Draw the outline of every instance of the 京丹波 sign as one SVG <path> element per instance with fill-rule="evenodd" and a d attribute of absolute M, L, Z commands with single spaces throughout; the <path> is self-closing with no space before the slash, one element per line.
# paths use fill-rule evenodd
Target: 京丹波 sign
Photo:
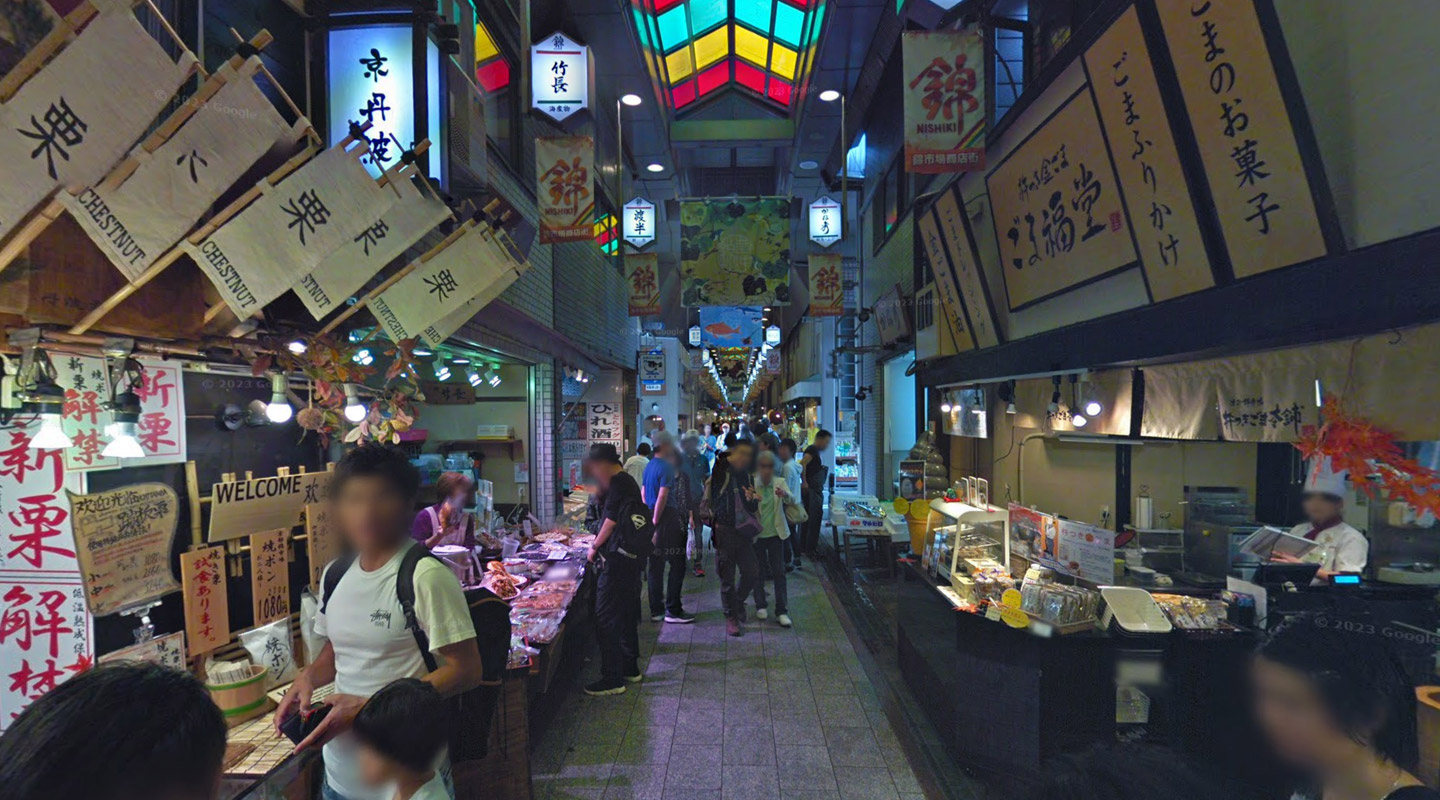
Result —
<path fill-rule="evenodd" d="M 811 240 L 824 247 L 828 247 L 839 241 L 843 235 L 840 204 L 827 196 L 825 196 L 813 201 L 809 207 L 809 233 Z"/>
<path fill-rule="evenodd" d="M 328 58 L 329 144 L 333 145 L 348 136 L 351 122 L 372 124 L 366 134 L 370 151 L 363 160 L 370 174 L 375 177 L 398 163 L 403 152 L 413 148 L 418 138 L 415 109 L 415 58 L 412 27 L 408 25 L 377 25 L 334 29 L 328 32 Z M 438 84 L 439 52 L 431 42 L 426 53 L 427 132 L 431 141 L 441 141 Z M 440 177 L 436 166 L 428 170 L 430 177 Z M 428 162 L 434 166 L 440 163 L 438 154 Z"/>
<path fill-rule="evenodd" d="M 653 203 L 643 198 L 636 197 L 623 206 L 622 223 L 622 232 L 624 240 L 639 250 L 655 240 L 656 208 Z"/>
<path fill-rule="evenodd" d="M 558 122 L 573 114 L 588 107 L 589 77 L 589 56 L 588 47 L 578 44 L 560 32 L 556 32 L 531 45 L 531 89 L 533 106 Z"/>

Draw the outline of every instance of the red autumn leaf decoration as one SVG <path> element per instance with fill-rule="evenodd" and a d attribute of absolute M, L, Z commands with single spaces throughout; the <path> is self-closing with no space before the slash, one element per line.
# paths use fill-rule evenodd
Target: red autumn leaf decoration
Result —
<path fill-rule="evenodd" d="M 1394 434 L 1380 428 L 1352 411 L 1343 403 L 1326 405 L 1322 426 L 1306 426 L 1295 445 L 1306 459 L 1327 455 L 1331 460 L 1333 469 L 1348 471 L 1352 485 L 1376 498 L 1382 492 L 1392 500 L 1407 503 L 1419 513 L 1429 511 L 1440 517 L 1440 474 L 1405 456 Z"/>

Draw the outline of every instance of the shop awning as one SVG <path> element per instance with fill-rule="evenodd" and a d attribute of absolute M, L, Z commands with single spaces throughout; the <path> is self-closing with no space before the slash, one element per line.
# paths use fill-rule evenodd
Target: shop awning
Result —
<path fill-rule="evenodd" d="M 808 380 L 800 381 L 791 385 L 782 395 L 782 402 L 789 402 L 803 398 L 821 398 L 821 381 L 817 378 Z"/>

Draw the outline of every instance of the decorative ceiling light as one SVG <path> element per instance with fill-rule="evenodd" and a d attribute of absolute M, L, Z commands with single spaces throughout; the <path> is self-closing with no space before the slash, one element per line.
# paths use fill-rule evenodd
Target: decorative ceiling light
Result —
<path fill-rule="evenodd" d="M 47 354 L 37 346 L 31 350 L 28 368 L 23 367 L 19 379 L 21 390 L 17 394 L 24 412 L 38 415 L 41 423 L 40 428 L 30 441 L 30 447 L 38 449 L 63 449 L 73 445 L 73 441 L 63 430 L 61 419 L 66 391 L 56 383 L 56 371 Z"/>
<path fill-rule="evenodd" d="M 945 391 L 942 395 L 942 400 L 940 406 L 940 410 L 942 413 L 949 414 L 953 410 L 953 406 L 950 393 Z"/>
<path fill-rule="evenodd" d="M 358 385 L 351 383 L 344 384 L 345 405 L 343 411 L 344 416 L 349 422 L 357 424 L 365 419 L 368 414 L 368 410 L 365 404 L 359 399 Z"/>
<path fill-rule="evenodd" d="M 471 364 L 472 362 L 470 358 L 462 356 L 456 356 L 451 359 L 451 363 L 462 366 Z"/>
<path fill-rule="evenodd" d="M 1083 399 L 1083 410 L 1086 415 L 1092 418 L 1098 417 L 1104 411 L 1104 405 L 1097 391 L 1093 382 L 1087 381 L 1083 381 L 1081 395 Z"/>
<path fill-rule="evenodd" d="M 353 362 L 363 366 L 368 366 L 373 364 L 374 358 L 372 351 L 367 348 L 362 348 L 355 353 L 352 357 Z"/>
<path fill-rule="evenodd" d="M 443 363 L 436 363 L 433 368 L 435 379 L 440 382 L 444 382 L 449 380 L 452 374 L 449 366 Z"/>
<path fill-rule="evenodd" d="M 475 368 L 471 367 L 466 369 L 467 380 L 472 387 L 478 387 L 484 379 Z"/>
<path fill-rule="evenodd" d="M 638 95 L 631 93 L 622 96 L 620 100 L 624 105 L 634 107 L 642 104 L 642 98 Z"/>
<path fill-rule="evenodd" d="M 657 162 L 648 164 L 646 170 L 652 173 L 659 173 L 665 170 L 665 166 Z"/>
<path fill-rule="evenodd" d="M 489 386 L 493 388 L 499 386 L 502 382 L 501 376 L 495 368 L 492 368 L 486 371 L 485 378 Z"/>
<path fill-rule="evenodd" d="M 810 170 L 817 169 L 819 165 L 817 161 L 813 160 L 804 160 L 798 163 L 799 169 Z"/>
<path fill-rule="evenodd" d="M 417 347 L 412 350 L 412 355 L 419 357 L 430 357 L 434 355 L 433 351 L 429 349 L 421 347 Z"/>
<path fill-rule="evenodd" d="M 819 93 L 818 98 L 823 102 L 834 102 L 841 97 L 841 93 L 837 90 L 832 89 L 828 89 Z"/>
<path fill-rule="evenodd" d="M 1071 397 L 1069 406 L 1072 411 L 1071 422 L 1072 426 L 1078 428 L 1084 427 L 1087 423 L 1088 419 L 1082 412 L 1079 406 L 1077 385 L 1078 381 L 1078 375 L 1072 374 L 1070 378 Z"/>
<path fill-rule="evenodd" d="M 101 451 L 102 458 L 142 458 L 145 453 L 138 440 L 138 423 L 142 411 L 140 398 L 135 390 L 144 384 L 144 368 L 129 355 L 134 349 L 134 341 L 122 339 L 107 340 L 104 349 L 106 360 L 106 378 L 111 397 L 104 405 L 111 412 L 112 422 L 104 429 L 111 440 Z"/>
<path fill-rule="evenodd" d="M 271 386 L 271 398 L 265 409 L 266 416 L 269 421 L 276 424 L 283 424 L 289 421 L 293 415 L 293 409 L 289 402 L 287 394 L 287 380 L 284 374 L 277 372 L 272 372 L 270 376 Z"/>
<path fill-rule="evenodd" d="M 1053 390 L 1050 402 L 1047 407 L 1047 412 L 1051 415 L 1058 414 L 1060 410 L 1061 394 L 1060 388 L 1061 384 L 1061 377 L 1058 375 L 1052 377 Z"/>
<path fill-rule="evenodd" d="M 289 352 L 295 355 L 302 355 L 308 350 L 306 343 L 301 339 L 296 339 L 289 342 L 286 346 Z"/>

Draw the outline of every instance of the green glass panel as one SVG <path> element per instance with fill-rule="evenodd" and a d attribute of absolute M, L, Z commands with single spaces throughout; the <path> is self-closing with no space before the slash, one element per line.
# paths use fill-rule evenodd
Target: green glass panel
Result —
<path fill-rule="evenodd" d="M 826 6 L 822 4 L 813 11 L 813 20 L 807 32 L 805 45 L 808 46 L 815 41 L 820 33 Z"/>
<path fill-rule="evenodd" d="M 727 0 L 691 0 L 690 6 L 691 14 L 691 28 L 695 35 L 706 32 L 722 22 L 727 18 L 728 6 Z"/>
<path fill-rule="evenodd" d="M 804 19 L 804 13 L 781 1 L 777 6 L 775 20 L 774 37 L 795 48 L 799 48 Z"/>
<path fill-rule="evenodd" d="M 737 19 L 759 32 L 768 37 L 771 30 L 771 20 L 773 4 L 773 0 L 735 0 L 735 15 Z"/>
<path fill-rule="evenodd" d="M 653 45 L 650 39 L 650 34 L 645 14 L 638 7 L 633 10 L 635 19 L 635 23 L 641 45 L 647 49 L 653 49 Z"/>
<path fill-rule="evenodd" d="M 685 6 L 681 4 L 660 16 L 657 21 L 662 48 L 667 52 L 688 41 L 689 37 Z"/>

